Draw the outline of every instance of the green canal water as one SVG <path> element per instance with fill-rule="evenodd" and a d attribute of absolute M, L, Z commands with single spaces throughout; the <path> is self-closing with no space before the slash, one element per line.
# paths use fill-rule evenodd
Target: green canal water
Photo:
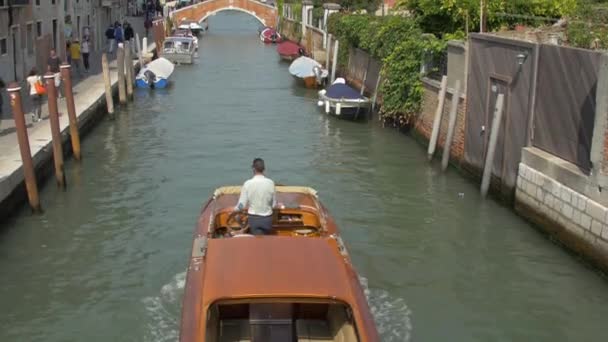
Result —
<path fill-rule="evenodd" d="M 252 157 L 265 157 L 270 177 L 280 183 L 313 186 L 336 218 L 365 288 L 384 341 L 605 341 L 608 312 L 608 281 L 533 229 L 509 209 L 478 197 L 478 187 L 451 170 L 443 175 L 434 164 L 426 163 L 424 150 L 410 138 L 374 123 L 350 123 L 325 116 L 316 108 L 315 93 L 296 86 L 284 65 L 278 61 L 274 46 L 264 46 L 256 37 L 257 22 L 246 14 L 225 12 L 210 19 L 211 32 L 202 39 L 199 64 L 176 68 L 171 89 L 136 92 L 134 102 L 113 121 L 103 120 L 83 142 L 84 163 L 67 162 L 68 192 L 59 192 L 51 181 L 42 189 L 43 216 L 31 216 L 25 208 L 0 229 L 0 341 L 175 341 L 178 335 L 181 301 L 192 233 L 201 205 L 218 185 L 242 183 L 249 176 Z"/>

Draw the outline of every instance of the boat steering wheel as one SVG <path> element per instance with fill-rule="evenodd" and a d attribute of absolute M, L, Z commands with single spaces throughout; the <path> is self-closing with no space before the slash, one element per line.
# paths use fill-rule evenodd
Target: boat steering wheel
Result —
<path fill-rule="evenodd" d="M 232 235 L 244 234 L 249 230 L 248 213 L 244 211 L 237 211 L 230 213 L 227 219 L 227 224 L 229 232 Z"/>

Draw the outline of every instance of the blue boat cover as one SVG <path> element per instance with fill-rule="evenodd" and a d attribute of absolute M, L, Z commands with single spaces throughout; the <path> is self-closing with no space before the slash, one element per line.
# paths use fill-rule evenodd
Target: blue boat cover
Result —
<path fill-rule="evenodd" d="M 350 99 L 363 99 L 359 92 L 352 88 L 344 84 L 333 84 L 327 89 L 326 96 L 332 98 L 341 99 L 339 98 Z"/>

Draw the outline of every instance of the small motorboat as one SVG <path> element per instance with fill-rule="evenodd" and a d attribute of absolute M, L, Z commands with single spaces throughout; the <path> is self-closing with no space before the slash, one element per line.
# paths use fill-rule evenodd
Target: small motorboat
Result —
<path fill-rule="evenodd" d="M 277 51 L 280 56 L 282 60 L 288 61 L 292 61 L 301 56 L 305 56 L 305 48 L 300 45 L 292 41 L 284 41 L 277 46 Z"/>
<path fill-rule="evenodd" d="M 351 87 L 347 85 L 343 78 L 337 78 L 331 86 L 324 90 L 320 90 L 318 94 L 319 98 L 318 105 L 324 108 L 326 114 L 333 114 L 339 117 L 357 120 L 362 115 L 366 115 L 370 107 L 371 103 L 370 99 Z"/>
<path fill-rule="evenodd" d="M 177 29 L 172 32 L 171 36 L 176 37 L 188 37 L 193 39 L 194 41 L 195 51 L 198 51 L 198 37 L 192 33 L 193 32 L 188 29 L 189 30 L 185 30 Z"/>
<path fill-rule="evenodd" d="M 265 43 L 278 43 L 282 42 L 282 38 L 281 36 L 274 28 L 266 27 L 261 31 L 260 36 L 260 40 L 264 42 Z"/>
<path fill-rule="evenodd" d="M 193 34 L 198 36 L 199 35 L 205 30 L 200 24 L 195 21 L 191 20 L 182 20 L 178 26 L 178 29 L 186 30 L 190 30 Z"/>
<path fill-rule="evenodd" d="M 313 59 L 305 56 L 301 56 L 293 61 L 289 68 L 290 74 L 299 80 L 302 80 L 307 88 L 316 88 L 324 84 L 326 79 L 328 75 L 328 71 L 322 68 L 322 65 Z"/>
<path fill-rule="evenodd" d="M 248 234 L 247 212 L 233 211 L 241 190 L 240 186 L 218 188 L 204 206 L 195 229 L 184 291 L 179 342 L 216 342 L 252 341 L 256 342 L 287 341 L 307 341 L 376 342 L 380 340 L 366 297 L 335 222 L 318 198 L 315 190 L 307 187 L 276 186 L 276 202 L 285 204 L 273 212 L 273 229 L 270 235 L 256 236 Z"/>
<path fill-rule="evenodd" d="M 170 36 L 165 39 L 163 43 L 163 47 L 161 51 L 161 56 L 165 58 L 173 63 L 178 64 L 192 64 L 194 60 L 194 56 L 196 52 L 196 44 L 193 37 L 181 36 Z"/>
<path fill-rule="evenodd" d="M 140 88 L 166 88 L 169 82 L 169 78 L 173 72 L 175 65 L 170 61 L 163 57 L 159 57 L 145 65 L 138 74 L 136 78 L 136 85 Z"/>

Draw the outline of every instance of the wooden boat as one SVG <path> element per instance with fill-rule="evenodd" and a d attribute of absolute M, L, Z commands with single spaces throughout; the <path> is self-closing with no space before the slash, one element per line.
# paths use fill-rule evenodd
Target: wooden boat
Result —
<path fill-rule="evenodd" d="M 292 76 L 297 79 L 302 80 L 306 88 L 317 88 L 323 84 L 324 84 L 328 75 L 328 71 L 323 69 L 320 63 L 311 58 L 305 56 L 301 56 L 292 62 L 289 68 L 289 71 Z"/>
<path fill-rule="evenodd" d="M 206 30 L 200 24 L 195 21 L 191 20 L 182 20 L 179 25 L 177 29 L 186 30 L 190 30 L 193 34 L 197 36 Z"/>
<path fill-rule="evenodd" d="M 312 341 L 377 342 L 379 338 L 365 295 L 335 223 L 313 189 L 304 187 L 276 186 L 277 202 L 285 204 L 279 209 L 275 209 L 273 216 L 273 231 L 271 235 L 255 236 L 247 234 L 247 215 L 232 211 L 238 200 L 240 186 L 219 188 L 203 207 L 194 236 L 183 301 L 180 342 L 217 342 L 240 341 L 266 342 L 279 341 Z"/>
<path fill-rule="evenodd" d="M 346 84 L 345 80 L 342 78 L 338 78 L 331 86 L 324 90 L 320 90 L 318 94 L 319 98 L 318 105 L 324 108 L 326 114 L 332 114 L 338 117 L 343 118 L 356 120 L 360 117 L 366 115 L 369 110 L 371 105 L 371 101 L 361 93 Z"/>
<path fill-rule="evenodd" d="M 305 48 L 300 45 L 294 42 L 290 41 L 284 41 L 277 46 L 277 51 L 282 60 L 288 61 L 292 61 L 301 56 L 305 55 Z"/>

